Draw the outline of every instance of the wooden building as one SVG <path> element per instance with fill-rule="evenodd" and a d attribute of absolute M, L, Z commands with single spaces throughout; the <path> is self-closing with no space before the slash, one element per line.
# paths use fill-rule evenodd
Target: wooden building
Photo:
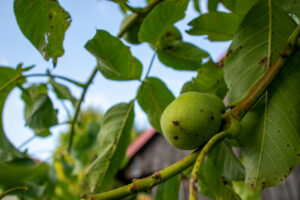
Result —
<path fill-rule="evenodd" d="M 129 147 L 127 151 L 127 156 L 131 159 L 127 167 L 119 174 L 125 182 L 130 182 L 132 179 L 145 177 L 150 175 L 157 171 L 165 168 L 179 160 L 187 155 L 192 151 L 185 151 L 177 149 L 170 145 L 160 133 L 156 133 L 154 129 L 149 129 L 141 134 Z M 300 200 L 300 165 L 294 169 L 290 175 L 284 182 L 284 183 L 278 186 L 266 189 L 261 192 L 261 200 Z M 180 196 L 180 200 L 188 200 L 188 190 L 189 180 L 186 178 L 184 178 L 181 183 Z M 203 200 L 208 199 L 200 196 L 199 199 Z M 155 192 L 155 188 L 153 189 L 153 196 Z"/>

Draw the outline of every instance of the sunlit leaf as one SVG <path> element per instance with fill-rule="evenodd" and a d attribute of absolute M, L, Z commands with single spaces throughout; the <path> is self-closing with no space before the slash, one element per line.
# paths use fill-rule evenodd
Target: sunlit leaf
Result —
<path fill-rule="evenodd" d="M 101 72 L 106 78 L 114 80 L 139 80 L 141 75 L 142 69 L 142 64 L 134 57 L 132 55 L 129 48 L 122 43 L 121 40 L 111 35 L 107 32 L 103 30 L 97 30 L 97 32 L 93 39 L 89 40 L 84 47 L 97 58 L 98 67 Z"/>
<path fill-rule="evenodd" d="M 57 63 L 57 58 L 62 56 L 64 54 L 63 43 L 65 33 L 69 26 L 71 21 L 70 15 L 59 5 L 58 1 L 48 0 L 14 0 L 14 10 L 17 22 L 20 28 L 23 33 L 27 38 L 40 52 L 46 60 L 52 59 L 55 67 Z"/>
<path fill-rule="evenodd" d="M 228 13 L 213 11 L 215 12 L 211 12 L 204 14 L 200 15 L 200 16 L 189 23 L 189 24 L 192 28 L 186 32 L 192 35 L 207 35 L 209 40 L 212 41 L 222 41 L 231 40 L 236 32 L 240 22 L 240 18 L 236 15 L 232 13 Z"/>
<path fill-rule="evenodd" d="M 146 113 L 151 124 L 157 131 L 161 133 L 160 120 L 161 115 L 164 110 L 171 101 L 174 100 L 174 96 L 172 93 L 164 83 L 160 79 L 153 77 L 149 77 L 145 79 L 145 80 L 142 84 L 139 89 L 137 98 L 138 102 L 141 107 Z"/>
<path fill-rule="evenodd" d="M 143 22 L 140 29 L 139 36 L 139 40 L 142 42 L 148 42 L 155 45 L 167 31 L 171 28 L 172 28 L 173 24 L 178 21 L 184 17 L 186 8 L 189 1 L 187 0 L 166 0 L 156 6 L 146 17 L 143 21 Z"/>
<path fill-rule="evenodd" d="M 194 91 L 206 93 L 212 93 L 218 96 L 222 99 L 226 96 L 227 89 L 223 76 L 223 68 L 219 68 L 217 64 L 212 62 L 213 61 L 209 61 L 199 68 L 197 76 L 190 81 L 186 82 L 183 86 L 181 90 L 181 94 L 182 93 L 190 91 Z"/>
<path fill-rule="evenodd" d="M 130 134 L 133 123 L 134 117 L 134 112 L 133 108 L 134 102 L 130 102 L 129 104 L 123 103 L 118 104 L 109 109 L 104 116 L 99 134 L 98 135 L 97 145 L 98 147 L 98 155 L 97 157 L 87 170 L 86 174 L 88 182 L 92 186 L 91 190 L 93 192 L 105 189 L 106 186 L 110 183 L 112 179 L 115 174 L 119 169 L 125 156 L 125 153 L 130 141 Z"/>

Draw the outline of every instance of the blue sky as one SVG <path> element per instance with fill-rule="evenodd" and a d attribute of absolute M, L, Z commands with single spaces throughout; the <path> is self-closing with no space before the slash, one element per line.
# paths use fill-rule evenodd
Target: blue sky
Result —
<path fill-rule="evenodd" d="M 105 0 L 61 0 L 59 1 L 63 8 L 68 11 L 72 18 L 71 24 L 66 33 L 64 44 L 65 54 L 58 61 L 57 67 L 54 70 L 51 63 L 44 60 L 40 54 L 28 40 L 22 34 L 16 22 L 13 11 L 13 0 L 0 1 L 0 65 L 13 67 L 22 62 L 26 66 L 34 64 L 37 66 L 31 71 L 35 73 L 39 72 L 43 73 L 49 68 L 53 73 L 71 77 L 82 82 L 86 80 L 96 64 L 96 59 L 83 48 L 84 44 L 93 37 L 97 29 L 103 29 L 109 31 L 112 35 L 117 35 L 123 15 L 115 3 Z M 99 72 L 87 94 L 86 99 L 82 108 L 93 107 L 104 112 L 111 106 L 120 102 L 127 102 L 135 97 L 139 82 L 135 81 L 119 82 L 107 80 Z M 25 124 L 23 113 L 24 106 L 20 98 L 20 93 L 16 88 L 9 96 L 6 102 L 3 115 L 4 121 L 4 129 L 8 137 L 17 147 L 33 135 L 32 131 L 24 126 Z M 199 14 L 193 10 L 193 4 L 190 2 L 185 19 L 175 24 L 182 32 L 185 41 L 191 42 L 209 52 L 215 61 L 227 50 L 229 42 L 216 42 L 212 43 L 207 40 L 205 36 L 190 36 L 184 33 L 183 31 L 188 29 L 187 23 Z M 156 76 L 163 80 L 176 96 L 178 96 L 181 86 L 187 81 L 196 76 L 196 72 L 179 72 L 164 66 L 156 58 L 150 76 Z M 45 138 L 36 138 L 21 150 L 28 149 L 28 152 L 34 156 L 43 160 L 47 159 L 51 154 L 55 147 L 60 133 L 67 129 L 64 125 L 52 129 L 53 136 Z M 131 50 L 133 55 L 137 57 L 144 65 L 143 74 L 145 74 L 153 53 L 150 47 L 146 44 L 132 46 Z M 136 103 L 135 108 L 136 117 L 135 121 L 136 125 L 139 129 L 146 128 L 150 126 L 145 115 Z M 67 116 L 59 102 L 54 102 L 56 108 L 60 109 L 59 116 L 60 121 L 65 121 Z M 75 87 L 64 82 L 61 82 L 71 87 L 73 94 L 78 98 L 81 92 L 80 88 Z M 130 5 L 142 5 L 146 2 L 139 0 L 129 0 Z M 29 82 L 38 82 L 47 79 L 35 78 L 31 78 Z M 202 9 L 205 13 L 206 2 L 202 0 Z M 49 96 L 54 98 L 53 94 Z"/>

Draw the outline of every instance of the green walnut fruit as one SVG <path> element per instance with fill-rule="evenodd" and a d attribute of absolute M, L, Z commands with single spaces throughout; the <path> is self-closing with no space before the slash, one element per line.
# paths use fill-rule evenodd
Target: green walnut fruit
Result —
<path fill-rule="evenodd" d="M 164 135 L 168 142 L 177 148 L 185 150 L 189 150 L 194 149 L 200 146 L 218 132 L 221 124 L 222 112 L 224 111 L 225 107 L 221 99 L 216 96 L 212 94 L 203 93 L 195 92 L 187 92 L 178 97 L 174 101 L 170 103 L 164 111 L 161 117 L 161 127 Z"/>

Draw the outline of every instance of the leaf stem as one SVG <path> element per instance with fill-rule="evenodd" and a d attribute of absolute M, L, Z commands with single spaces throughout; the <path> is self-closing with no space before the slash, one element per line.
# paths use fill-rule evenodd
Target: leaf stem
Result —
<path fill-rule="evenodd" d="M 213 136 L 205 145 L 198 156 L 193 169 L 192 172 L 190 181 L 189 192 L 189 200 L 196 200 L 197 198 L 197 187 L 196 185 L 198 177 L 199 172 L 201 168 L 201 166 L 206 155 L 210 150 L 215 145 L 220 141 L 226 137 L 227 137 L 238 134 L 240 130 L 240 126 L 239 121 L 232 118 L 231 119 L 229 127 L 229 128 Z"/>
<path fill-rule="evenodd" d="M 300 45 L 299 41 L 300 41 L 299 31 L 300 31 L 298 27 L 297 27 L 292 35 L 296 35 L 294 34 L 297 33 L 297 37 L 293 36 L 289 41 L 287 45 L 277 58 L 272 64 L 262 78 L 251 88 L 247 94 L 238 104 L 238 105 L 224 115 L 224 119 L 228 120 L 230 116 L 231 116 L 240 121 L 243 117 L 248 111 L 264 93 L 268 87 L 277 75 L 279 72 L 285 65 L 296 51 L 297 50 L 299 49 Z"/>
<path fill-rule="evenodd" d="M 6 190 L 0 194 L 0 200 L 2 199 L 7 195 L 12 192 L 13 192 L 17 190 L 22 190 L 27 191 L 30 189 L 27 187 L 23 186 L 19 186 L 17 187 L 11 188 Z"/>
<path fill-rule="evenodd" d="M 151 70 L 155 59 L 156 53 L 155 51 L 152 57 L 147 71 L 145 76 L 144 81 L 149 75 Z"/>
<path fill-rule="evenodd" d="M 38 74 L 32 74 L 24 75 L 25 78 L 34 77 L 49 77 L 58 78 L 69 82 L 80 87 L 84 87 L 85 86 L 84 84 L 74 80 L 60 75 L 48 74 L 36 73 Z"/>
<path fill-rule="evenodd" d="M 77 121 L 79 114 L 81 106 L 82 103 L 85 97 L 87 90 L 97 73 L 98 69 L 99 68 L 95 67 L 92 73 L 87 81 L 84 85 L 82 93 L 78 103 L 77 104 L 75 112 L 74 117 L 71 123 L 71 129 L 69 141 L 68 146 L 68 152 L 70 153 L 72 147 L 73 139 L 75 132 L 75 125 L 77 122 Z"/>
<path fill-rule="evenodd" d="M 30 137 L 23 142 L 18 148 L 19 149 L 20 149 L 32 141 L 36 138 L 36 135 L 34 135 Z"/>
<path fill-rule="evenodd" d="M 135 180 L 130 184 L 113 190 L 97 194 L 86 195 L 82 195 L 81 197 L 82 199 L 91 200 L 95 200 L 99 199 L 103 200 L 112 199 L 119 199 L 128 195 L 136 193 L 140 191 L 146 191 L 157 185 L 162 182 L 176 175 L 193 164 L 195 161 L 199 153 L 199 150 L 197 150 L 192 153 L 181 160 L 170 166 L 160 171 L 155 173 L 152 175 L 142 179 L 137 179 Z"/>
<path fill-rule="evenodd" d="M 163 1 L 164 0 L 152 0 L 145 8 L 141 9 L 141 11 L 137 13 L 134 13 L 132 17 L 121 29 L 117 37 L 121 38 L 124 34 L 134 26 L 141 16 L 145 16 L 146 15 L 159 3 Z"/>

